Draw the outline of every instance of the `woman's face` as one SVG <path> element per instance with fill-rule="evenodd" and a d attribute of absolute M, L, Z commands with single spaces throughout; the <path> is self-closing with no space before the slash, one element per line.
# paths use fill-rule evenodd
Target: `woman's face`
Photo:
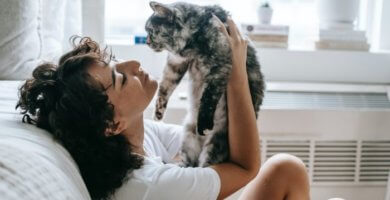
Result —
<path fill-rule="evenodd" d="M 141 115 L 152 99 L 158 86 L 157 81 L 152 78 L 144 71 L 142 69 L 139 62 L 132 60 L 113 64 L 112 66 L 105 66 L 102 64 L 97 64 L 90 67 L 88 71 L 90 75 L 103 84 L 110 101 L 114 106 L 114 115 L 115 113 L 114 121 L 126 124 Z"/>

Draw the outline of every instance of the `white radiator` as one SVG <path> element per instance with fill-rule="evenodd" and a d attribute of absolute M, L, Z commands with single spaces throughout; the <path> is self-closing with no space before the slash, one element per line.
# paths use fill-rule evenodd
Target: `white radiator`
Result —
<path fill-rule="evenodd" d="M 384 200 L 385 198 L 390 166 L 390 116 L 389 85 L 367 85 L 335 84 L 267 82 L 267 91 L 258 121 L 261 140 L 262 158 L 263 162 L 272 155 L 283 152 L 295 155 L 303 160 L 307 167 L 311 183 L 311 196 L 313 200 L 319 200 L 339 197 L 349 200 Z M 187 102 L 183 96 L 186 92 L 186 84 L 182 83 L 171 98 L 164 121 L 174 123 L 181 123 L 186 112 Z M 153 101 L 145 116 L 150 117 L 154 103 Z M 228 199 L 236 199 L 237 194 Z"/>

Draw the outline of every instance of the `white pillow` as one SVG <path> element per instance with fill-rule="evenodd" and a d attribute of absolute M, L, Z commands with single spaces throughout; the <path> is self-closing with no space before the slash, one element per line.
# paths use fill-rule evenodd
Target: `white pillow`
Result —
<path fill-rule="evenodd" d="M 40 16 L 41 0 L 2 0 L 0 8 L 0 79 L 24 79 L 31 76 L 32 71 L 37 65 L 42 51 L 40 24 Z"/>
<path fill-rule="evenodd" d="M 0 182 L 0 200 L 30 199 L 48 200 L 57 199 L 68 199 L 87 200 L 91 199 L 87 189 L 76 164 L 67 150 L 54 140 L 50 133 L 33 125 L 22 123 L 22 115 L 14 109 L 18 98 L 17 94 L 18 88 L 23 82 L 15 81 L 0 81 Z"/>

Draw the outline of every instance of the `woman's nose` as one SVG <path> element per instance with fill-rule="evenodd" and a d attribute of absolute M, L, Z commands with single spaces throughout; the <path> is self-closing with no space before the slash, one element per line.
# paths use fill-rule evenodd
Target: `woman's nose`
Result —
<path fill-rule="evenodd" d="M 138 73 L 138 72 L 140 69 L 140 63 L 138 61 L 134 60 L 129 60 L 131 61 L 127 61 L 119 63 L 116 66 L 118 71 L 124 71 L 129 70 L 133 73 Z"/>

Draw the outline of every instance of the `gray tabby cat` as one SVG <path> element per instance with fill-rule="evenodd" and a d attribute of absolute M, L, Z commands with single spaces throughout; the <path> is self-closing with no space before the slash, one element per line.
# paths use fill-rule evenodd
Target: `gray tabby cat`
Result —
<path fill-rule="evenodd" d="M 182 145 L 181 153 L 184 166 L 206 166 L 226 161 L 229 155 L 226 93 L 228 81 L 232 67 L 231 52 L 227 38 L 218 28 L 218 24 L 213 14 L 226 24 L 228 13 L 219 6 L 200 6 L 181 2 L 170 4 L 163 4 L 155 2 L 149 2 L 154 13 L 146 22 L 145 28 L 148 34 L 147 43 L 154 51 L 159 52 L 165 49 L 169 52 L 167 63 L 163 73 L 163 77 L 160 83 L 154 116 L 155 120 L 161 120 L 165 111 L 170 96 L 187 71 L 191 79 L 190 92 L 190 106 L 185 122 L 185 138 Z M 256 117 L 263 99 L 265 86 L 259 64 L 256 57 L 255 49 L 249 44 L 247 51 L 247 70 L 251 95 Z"/>

